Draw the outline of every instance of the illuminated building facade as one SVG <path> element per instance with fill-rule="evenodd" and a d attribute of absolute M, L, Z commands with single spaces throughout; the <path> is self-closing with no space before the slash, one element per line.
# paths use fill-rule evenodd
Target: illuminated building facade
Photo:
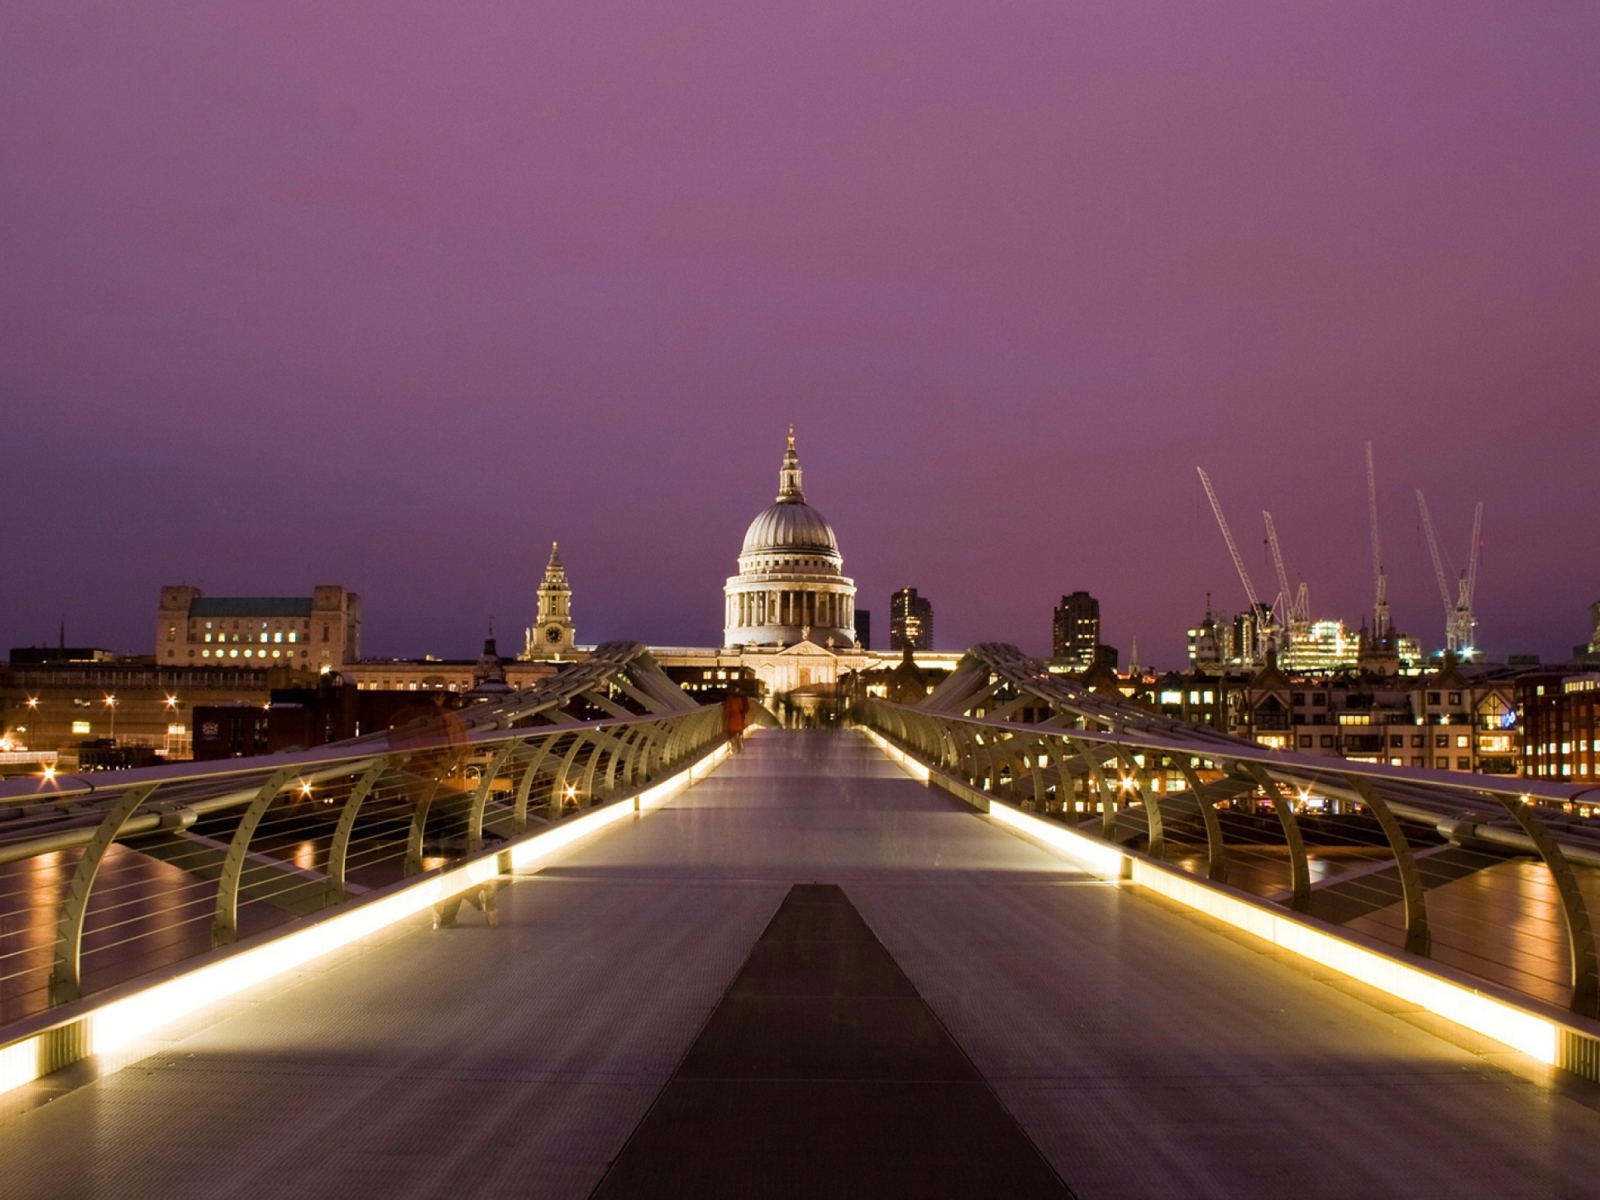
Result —
<path fill-rule="evenodd" d="M 933 610 L 930 600 L 919 595 L 917 589 L 906 586 L 893 594 L 890 603 L 890 650 L 899 651 L 908 645 L 914 650 L 931 650 L 933 641 Z"/>
<path fill-rule="evenodd" d="M 1062 596 L 1061 603 L 1054 609 L 1052 627 L 1052 658 L 1077 670 L 1085 670 L 1097 661 L 1097 649 L 1100 644 L 1100 607 L 1097 599 L 1084 590 Z"/>
<path fill-rule="evenodd" d="M 318 585 L 309 597 L 206 597 L 198 588 L 178 585 L 162 587 L 157 621 L 155 657 L 158 665 L 192 667 L 287 667 L 309 670 L 337 669 L 360 658 L 361 607 L 359 595 L 338 586 Z"/>
<path fill-rule="evenodd" d="M 1600 671 L 1588 670 L 1575 674 L 1546 673 L 1525 675 L 1519 682 L 1519 704 L 1524 776 L 1564 782 L 1591 783 L 1600 781 Z"/>
<path fill-rule="evenodd" d="M 834 532 L 824 517 L 805 502 L 792 428 L 780 471 L 780 485 L 775 502 L 756 516 L 748 527 L 738 562 L 740 571 L 725 584 L 724 639 L 725 647 L 782 648 L 809 642 L 819 647 L 847 649 L 855 646 L 854 582 L 842 574 L 842 559 Z"/>

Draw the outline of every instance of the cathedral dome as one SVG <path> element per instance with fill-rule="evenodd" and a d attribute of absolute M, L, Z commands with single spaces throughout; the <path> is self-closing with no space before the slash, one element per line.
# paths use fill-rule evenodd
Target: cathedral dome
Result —
<path fill-rule="evenodd" d="M 840 561 L 839 549 L 833 529 L 821 514 L 806 504 L 801 486 L 801 473 L 791 431 L 780 474 L 780 487 L 775 503 L 756 516 L 748 528 L 740 556 L 782 553 L 818 554 Z"/>
<path fill-rule="evenodd" d="M 804 502 L 791 500 L 775 503 L 759 514 L 748 527 L 741 553 L 745 555 L 790 552 L 821 554 L 838 557 L 839 551 L 834 531 L 823 516 Z"/>

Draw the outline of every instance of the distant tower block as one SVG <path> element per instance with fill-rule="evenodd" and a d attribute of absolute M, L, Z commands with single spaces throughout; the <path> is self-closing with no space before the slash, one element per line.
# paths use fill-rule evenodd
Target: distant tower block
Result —
<path fill-rule="evenodd" d="M 930 651 L 933 647 L 933 607 L 927 598 L 920 596 L 916 588 L 906 587 L 892 594 L 890 604 L 890 649 L 900 650 L 908 644 L 915 650 Z"/>
<path fill-rule="evenodd" d="M 575 649 L 575 633 L 571 617 L 571 588 L 560 556 L 558 543 L 553 542 L 551 552 L 538 593 L 536 624 L 526 633 L 526 657 L 533 659 L 558 659 L 571 656 Z"/>

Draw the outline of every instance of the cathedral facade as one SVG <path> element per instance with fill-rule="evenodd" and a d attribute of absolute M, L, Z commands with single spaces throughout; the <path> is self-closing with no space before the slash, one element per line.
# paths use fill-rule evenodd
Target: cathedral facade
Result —
<path fill-rule="evenodd" d="M 780 471 L 780 486 L 774 503 L 757 515 L 749 525 L 738 560 L 739 573 L 727 579 L 725 587 L 724 646 L 729 649 L 779 649 L 807 642 L 832 650 L 846 650 L 854 646 L 855 582 L 842 574 L 842 559 L 834 531 L 823 516 L 805 502 L 792 427 Z"/>

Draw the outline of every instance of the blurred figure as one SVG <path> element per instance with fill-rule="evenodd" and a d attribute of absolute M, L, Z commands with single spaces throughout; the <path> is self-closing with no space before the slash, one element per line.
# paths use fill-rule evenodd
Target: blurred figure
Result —
<path fill-rule="evenodd" d="M 738 691 L 730 690 L 722 703 L 722 716 L 724 732 L 733 751 L 738 752 L 742 747 L 742 737 L 745 729 L 749 700 Z"/>

